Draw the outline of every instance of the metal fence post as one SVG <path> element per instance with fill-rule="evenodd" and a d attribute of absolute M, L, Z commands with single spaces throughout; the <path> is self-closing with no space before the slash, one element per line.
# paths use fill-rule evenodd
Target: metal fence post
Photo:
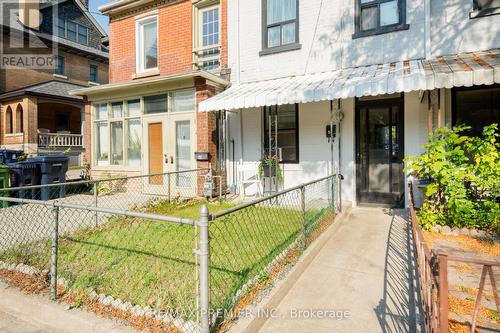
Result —
<path fill-rule="evenodd" d="M 209 320 L 210 322 L 209 313 L 209 211 L 207 206 L 203 205 L 200 210 L 199 231 L 199 249 L 198 251 L 200 266 L 200 333 L 209 333 L 210 329 Z"/>
<path fill-rule="evenodd" d="M 94 206 L 97 207 L 98 207 L 98 191 L 97 182 L 94 182 L 93 186 L 94 198 Z M 95 221 L 95 227 L 98 227 L 98 212 L 96 211 L 94 215 Z"/>
<path fill-rule="evenodd" d="M 53 207 L 54 217 L 54 225 L 51 246 L 51 254 L 50 273 L 51 295 L 51 300 L 56 300 L 57 296 L 57 272 L 58 250 L 58 240 L 59 218 L 59 207 Z"/>
<path fill-rule="evenodd" d="M 167 175 L 167 183 L 168 181 L 167 185 L 168 191 L 167 196 L 169 203 L 171 199 L 171 175 L 169 172 Z"/>
<path fill-rule="evenodd" d="M 301 213 L 301 226 L 303 239 L 302 242 L 302 248 L 305 249 L 306 247 L 306 237 L 307 239 L 306 230 L 306 211 L 305 192 L 305 186 L 300 187 Z"/>
<path fill-rule="evenodd" d="M 439 284 L 438 292 L 439 312 L 439 332 L 444 333 L 448 332 L 448 283 L 447 270 L 448 256 L 443 253 L 438 253 Z"/>

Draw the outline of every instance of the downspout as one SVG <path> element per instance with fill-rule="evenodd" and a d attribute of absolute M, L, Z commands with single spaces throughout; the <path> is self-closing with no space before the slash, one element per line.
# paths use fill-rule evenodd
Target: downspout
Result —
<path fill-rule="evenodd" d="M 426 59 L 430 59 L 432 54 L 431 49 L 431 0 L 424 0 L 424 31 L 425 35 L 424 46 L 425 57 Z"/>

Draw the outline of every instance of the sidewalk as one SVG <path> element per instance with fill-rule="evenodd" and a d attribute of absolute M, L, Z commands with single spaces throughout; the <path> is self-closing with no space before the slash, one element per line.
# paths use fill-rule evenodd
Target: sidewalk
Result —
<path fill-rule="evenodd" d="M 402 210 L 395 210 L 371 208 L 356 208 L 340 224 L 323 247 L 284 297 L 276 308 L 278 316 L 268 318 L 259 332 L 418 332 L 422 331 L 418 321 L 419 313 L 415 279 L 416 269 L 411 246 L 411 230 L 406 220 L 406 212 Z M 327 318 L 333 314 L 340 315 L 329 310 L 340 310 L 350 318 L 340 319 Z M 310 310 L 325 310 L 323 313 Z M 318 316 L 328 317 L 320 320 Z"/>
<path fill-rule="evenodd" d="M 0 332 L 13 333 L 125 333 L 132 333 L 134 330 L 119 323 L 114 321 L 97 317 L 93 314 L 78 309 L 66 310 L 65 305 L 49 301 L 47 296 L 33 295 L 25 295 L 18 290 L 10 287 L 0 279 Z"/>

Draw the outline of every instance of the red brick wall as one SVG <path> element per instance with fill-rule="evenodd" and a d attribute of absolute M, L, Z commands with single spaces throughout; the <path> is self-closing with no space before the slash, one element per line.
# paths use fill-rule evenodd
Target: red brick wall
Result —
<path fill-rule="evenodd" d="M 160 75 L 168 75 L 186 72 L 192 70 L 192 5 L 191 1 L 182 1 L 182 2 L 169 5 L 158 8 L 157 12 L 158 18 L 158 54 L 159 58 L 158 64 Z M 111 16 L 110 31 L 110 83 L 126 82 L 132 80 L 136 70 L 136 65 L 135 61 L 136 53 L 136 43 L 135 36 L 136 16 L 131 16 L 121 19 L 115 19 Z"/>

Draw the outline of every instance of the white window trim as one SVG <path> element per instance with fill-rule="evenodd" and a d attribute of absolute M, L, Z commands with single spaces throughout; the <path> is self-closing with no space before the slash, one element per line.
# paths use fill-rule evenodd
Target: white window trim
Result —
<path fill-rule="evenodd" d="M 221 17 L 220 4 L 217 4 L 209 6 L 200 8 L 198 11 L 198 39 L 197 37 L 198 48 L 205 47 L 215 47 L 220 46 L 221 34 Z M 206 46 L 203 46 L 203 13 L 217 8 L 219 10 L 218 15 L 219 15 L 218 22 L 219 28 L 218 32 L 219 36 L 219 43 Z"/>
<path fill-rule="evenodd" d="M 141 45 L 144 39 L 143 36 L 143 28 L 142 30 L 143 25 L 156 21 L 157 46 L 157 61 L 159 58 L 158 50 L 159 48 L 159 32 L 158 15 L 154 15 L 146 17 L 136 20 L 136 74 L 139 74 L 153 72 L 158 72 L 158 61 L 157 62 L 157 66 L 154 68 L 144 69 L 144 50 Z"/>

